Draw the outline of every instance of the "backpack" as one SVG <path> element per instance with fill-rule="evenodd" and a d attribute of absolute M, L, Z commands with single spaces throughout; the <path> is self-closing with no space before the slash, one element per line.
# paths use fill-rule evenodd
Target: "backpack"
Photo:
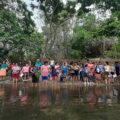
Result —
<path fill-rule="evenodd" d="M 101 71 L 99 67 L 100 66 L 96 66 L 95 71 L 97 73 L 101 73 Z"/>
<path fill-rule="evenodd" d="M 87 75 L 88 71 L 87 66 L 86 68 L 85 66 L 84 71 Z"/>

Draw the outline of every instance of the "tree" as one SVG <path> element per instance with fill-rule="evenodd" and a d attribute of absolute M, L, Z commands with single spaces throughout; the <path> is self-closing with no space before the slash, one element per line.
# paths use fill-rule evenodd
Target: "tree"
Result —
<path fill-rule="evenodd" d="M 26 59 L 26 58 L 29 59 L 30 54 L 33 54 L 34 52 L 33 58 L 36 57 L 40 57 L 40 53 L 42 48 L 41 46 L 43 42 L 43 38 L 42 34 L 38 33 L 35 30 L 35 25 L 32 19 L 31 18 L 32 13 L 28 11 L 26 7 L 25 3 L 24 3 L 19 0 L 15 0 L 13 3 L 15 2 L 17 7 L 17 8 L 14 9 L 13 7 L 9 6 L 8 1 L 4 2 L 1 3 L 5 5 L 4 6 L 0 11 L 0 27 L 1 25 L 0 34 L 1 52 L 0 52 L 2 57 L 6 56 L 16 60 L 23 60 L 23 58 Z M 12 1 L 10 2 L 12 3 Z"/>

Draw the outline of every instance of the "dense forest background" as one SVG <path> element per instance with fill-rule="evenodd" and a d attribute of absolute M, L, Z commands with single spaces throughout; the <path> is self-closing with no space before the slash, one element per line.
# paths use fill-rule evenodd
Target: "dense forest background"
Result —
<path fill-rule="evenodd" d="M 44 24 L 41 32 L 37 31 L 35 22 L 32 18 L 33 12 L 28 10 L 24 0 L 0 0 L 0 59 L 7 58 L 12 59 L 17 61 L 41 58 L 51 58 L 59 60 L 62 59 L 68 59 L 95 58 L 100 57 L 105 58 L 107 57 L 112 58 L 116 58 L 114 59 L 120 58 L 120 0 L 113 0 L 115 1 L 109 0 L 29 0 L 32 1 L 36 1 L 38 4 L 31 3 L 31 9 L 33 10 L 38 9 L 42 14 L 42 18 L 39 18 L 44 20 Z"/>

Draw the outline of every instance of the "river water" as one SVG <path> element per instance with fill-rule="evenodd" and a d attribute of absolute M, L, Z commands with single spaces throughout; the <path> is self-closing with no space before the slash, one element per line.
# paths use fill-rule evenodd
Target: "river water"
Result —
<path fill-rule="evenodd" d="M 36 87 L 29 84 L 21 84 L 17 85 L 7 84 L 1 84 L 0 87 L 0 120 L 120 120 L 120 87 L 118 86 L 102 86 L 84 87 L 77 85 L 52 85 L 47 87 L 41 86 L 42 85 Z"/>

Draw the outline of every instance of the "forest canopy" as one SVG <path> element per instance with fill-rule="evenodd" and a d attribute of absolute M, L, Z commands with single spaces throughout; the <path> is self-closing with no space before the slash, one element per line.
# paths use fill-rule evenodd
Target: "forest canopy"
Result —
<path fill-rule="evenodd" d="M 32 11 L 28 10 L 28 8 L 24 0 L 0 0 L 0 28 L 1 26 L 0 33 L 0 54 L 1 58 L 10 58 L 16 60 L 23 60 L 40 58 L 67 59 L 73 59 L 88 58 L 101 57 L 120 58 L 120 1 L 118 0 L 113 1 L 109 0 L 63 0 L 48 0 L 31 0 L 31 7 Z M 44 20 L 44 24 L 40 33 L 36 29 L 36 25 L 32 17 L 36 8 L 42 14 L 42 18 L 38 18 Z M 33 3 L 37 1 L 37 5 Z"/>

